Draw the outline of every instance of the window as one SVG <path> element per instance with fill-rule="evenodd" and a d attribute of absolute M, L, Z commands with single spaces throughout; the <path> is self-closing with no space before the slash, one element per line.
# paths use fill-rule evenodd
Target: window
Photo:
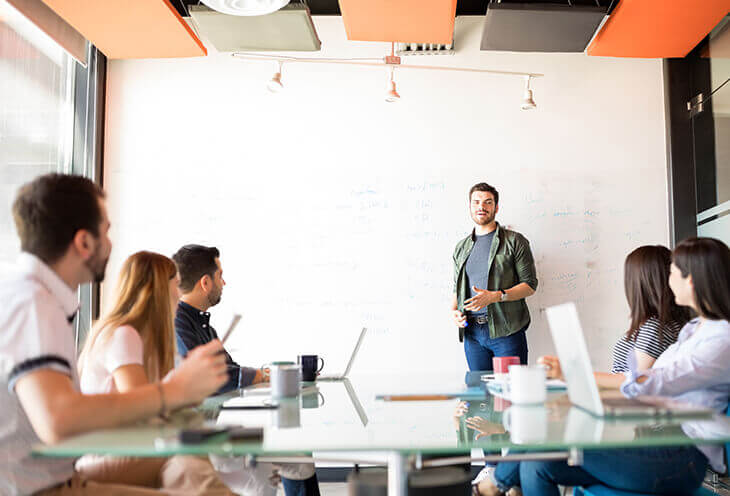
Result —
<path fill-rule="evenodd" d="M 74 95 L 75 61 L 51 39 L 6 3 L 0 0 L 0 178 L 0 274 L 6 273 L 13 265 L 19 251 L 19 245 L 10 209 L 18 187 L 37 176 L 51 172 L 70 172 L 74 129 Z"/>

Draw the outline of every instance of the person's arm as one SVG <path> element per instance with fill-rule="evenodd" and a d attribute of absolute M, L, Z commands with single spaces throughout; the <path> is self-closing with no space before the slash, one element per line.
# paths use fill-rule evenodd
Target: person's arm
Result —
<path fill-rule="evenodd" d="M 511 301 L 520 300 L 532 296 L 536 291 L 527 283 L 523 282 L 516 285 L 511 288 L 504 290 L 507 295 L 506 301 Z"/>
<path fill-rule="evenodd" d="M 598 387 L 608 389 L 618 389 L 625 380 L 625 376 L 622 374 L 617 374 L 605 372 L 594 372 L 594 376 Z M 560 363 L 558 358 L 554 356 L 543 356 L 538 359 L 538 363 L 544 365 L 546 368 L 546 378 L 564 380 Z"/>
<path fill-rule="evenodd" d="M 149 383 L 149 379 L 143 366 L 145 353 L 144 344 L 137 330 L 130 326 L 121 326 L 113 331 L 105 346 L 101 346 L 92 351 L 104 353 L 103 362 L 105 368 L 111 373 L 117 392 L 126 392 Z"/>
<path fill-rule="evenodd" d="M 456 293 L 453 293 L 453 297 L 452 299 L 451 306 L 452 316 L 457 326 L 463 328 L 466 324 L 466 315 L 462 312 L 458 310 L 458 302 Z"/>
<path fill-rule="evenodd" d="M 508 300 L 518 300 L 529 297 L 536 292 L 538 285 L 538 281 L 535 263 L 530 247 L 529 242 L 523 235 L 517 233 L 514 252 L 515 269 L 519 283 L 511 288 L 504 290 L 508 295 Z"/>
<path fill-rule="evenodd" d="M 124 393 L 143 386 L 149 384 L 148 378 L 143 366 L 136 364 L 131 364 L 118 367 L 112 374 L 115 386 L 119 393 Z"/>
<path fill-rule="evenodd" d="M 627 377 L 621 387 L 621 391 L 628 397 L 643 395 L 677 396 L 690 391 L 707 388 L 719 384 L 726 383 L 730 374 L 730 362 L 727 358 L 730 354 L 730 339 L 723 335 L 717 335 L 706 339 L 689 353 L 681 354 L 676 349 L 672 356 L 673 360 L 664 362 L 661 367 L 653 367 L 647 370 L 638 370 L 633 373 L 627 373 Z"/>
<path fill-rule="evenodd" d="M 453 279 L 453 295 L 451 303 L 451 309 L 452 317 L 458 327 L 462 328 L 466 326 L 466 317 L 463 312 L 458 309 L 457 286 L 459 272 L 459 268 L 457 263 L 456 248 L 452 257 L 452 262 L 454 270 Z"/>
<path fill-rule="evenodd" d="M 599 388 L 610 389 L 619 389 L 621 385 L 625 379 L 625 375 L 620 373 L 600 372 L 594 372 L 594 376 L 597 384 Z"/>
<path fill-rule="evenodd" d="M 656 358 L 638 349 L 633 350 L 636 358 L 636 362 L 638 370 L 647 370 L 651 368 L 655 362 Z M 625 378 L 623 374 L 621 374 L 621 377 Z"/>
<path fill-rule="evenodd" d="M 195 350 L 176 370 L 172 371 L 164 383 L 146 385 L 123 394 L 84 395 L 75 389 L 68 375 L 50 368 L 39 368 L 20 376 L 14 384 L 14 390 L 38 437 L 45 443 L 53 443 L 75 434 L 96 429 L 113 427 L 151 417 L 161 412 L 163 408 L 160 387 L 163 392 L 165 409 L 171 410 L 200 402 L 224 383 L 226 376 L 225 362 L 220 352 L 222 346 L 218 340 Z"/>

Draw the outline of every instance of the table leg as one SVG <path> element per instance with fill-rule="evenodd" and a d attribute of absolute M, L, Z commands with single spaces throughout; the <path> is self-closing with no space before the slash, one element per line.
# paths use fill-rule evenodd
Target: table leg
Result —
<path fill-rule="evenodd" d="M 388 456 L 388 471 L 387 475 L 388 489 L 387 496 L 406 496 L 408 492 L 407 457 L 400 452 L 391 452 Z"/>

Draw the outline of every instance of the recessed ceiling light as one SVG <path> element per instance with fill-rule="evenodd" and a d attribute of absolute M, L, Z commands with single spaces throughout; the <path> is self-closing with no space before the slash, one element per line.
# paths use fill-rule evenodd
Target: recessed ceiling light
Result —
<path fill-rule="evenodd" d="M 288 4 L 290 0 L 202 0 L 203 3 L 212 9 L 225 14 L 240 16 L 255 16 L 269 14 L 282 8 Z"/>

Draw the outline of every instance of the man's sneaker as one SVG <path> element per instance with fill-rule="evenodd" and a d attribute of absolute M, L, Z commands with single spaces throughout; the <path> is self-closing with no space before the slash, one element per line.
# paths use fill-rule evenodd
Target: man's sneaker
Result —
<path fill-rule="evenodd" d="M 477 475 L 472 481 L 472 485 L 476 485 L 480 482 L 487 478 L 490 478 L 490 480 L 493 480 L 493 475 L 497 467 L 493 465 L 486 465 Z"/>

